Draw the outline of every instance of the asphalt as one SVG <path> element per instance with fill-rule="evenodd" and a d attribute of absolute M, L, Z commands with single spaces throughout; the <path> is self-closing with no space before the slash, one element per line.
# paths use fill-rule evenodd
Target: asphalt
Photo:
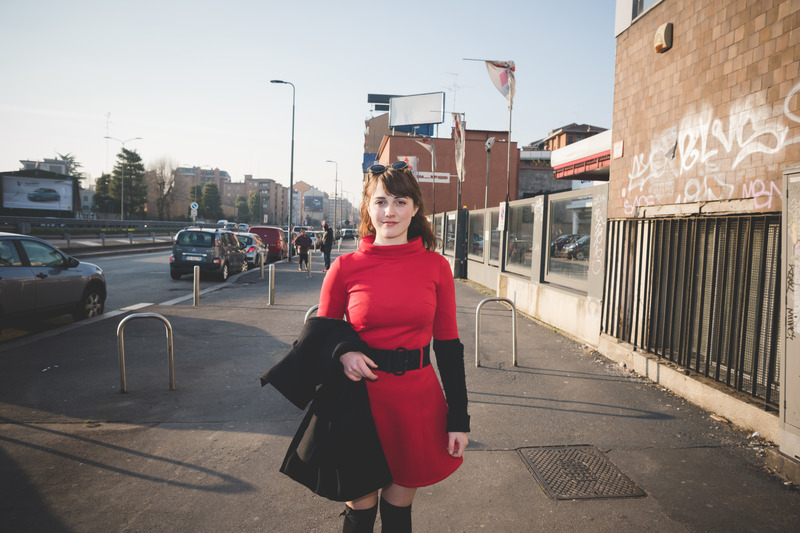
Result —
<path fill-rule="evenodd" d="M 261 388 L 257 377 L 286 353 L 310 308 L 316 304 L 323 277 L 319 254 L 315 254 L 310 277 L 287 262 L 275 264 L 275 302 L 269 306 L 268 283 L 257 270 L 238 275 L 200 295 L 199 306 L 193 306 L 190 281 L 186 281 L 186 297 L 133 311 L 165 316 L 173 331 L 175 390 L 169 388 L 167 327 L 151 316 L 127 321 L 124 329 L 127 393 L 121 393 L 117 327 L 129 312 L 109 312 L 101 317 L 0 345 L 0 531 L 9 532 L 209 531 L 340 532 L 342 504 L 322 499 L 277 472 L 287 446 L 303 414 L 271 387 Z M 488 294 L 484 289 L 459 280 L 456 285 L 459 328 L 465 351 L 472 428 L 463 466 L 444 482 L 418 490 L 414 505 L 413 523 L 417 532 L 640 531 L 795 531 L 800 520 L 800 491 L 766 470 L 764 442 L 603 358 L 597 352 L 519 314 L 517 367 L 512 365 L 511 311 L 499 303 L 486 304 L 482 312 L 480 368 L 475 366 L 476 307 Z M 569 491 L 588 483 L 606 498 L 554 499 L 533 474 L 524 458 L 545 458 L 537 465 L 557 491 Z M 591 446 L 599 462 L 586 461 L 568 451 L 571 446 Z M 607 463 L 624 476 L 596 477 Z M 631 498 L 630 488 L 643 491 Z"/>

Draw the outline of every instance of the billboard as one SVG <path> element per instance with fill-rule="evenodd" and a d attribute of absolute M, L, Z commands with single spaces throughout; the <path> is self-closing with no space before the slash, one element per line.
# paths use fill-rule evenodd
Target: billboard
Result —
<path fill-rule="evenodd" d="M 73 191 L 74 183 L 72 179 L 57 179 L 37 177 L 27 177 L 16 175 L 2 175 L 2 208 L 7 209 L 27 209 L 61 211 L 73 211 Z"/>
<path fill-rule="evenodd" d="M 304 211 L 321 212 L 323 211 L 323 197 L 319 196 L 304 196 Z"/>
<path fill-rule="evenodd" d="M 390 99 L 389 122 L 390 128 L 401 126 L 406 126 L 443 123 L 445 110 L 444 92 L 437 92 L 414 95 L 393 97 Z"/>

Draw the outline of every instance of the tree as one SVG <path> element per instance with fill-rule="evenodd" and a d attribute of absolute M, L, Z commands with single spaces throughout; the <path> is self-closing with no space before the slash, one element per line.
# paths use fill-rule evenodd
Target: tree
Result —
<path fill-rule="evenodd" d="M 83 189 L 83 181 L 86 177 L 85 173 L 79 170 L 83 165 L 76 160 L 76 156 L 70 153 L 65 154 L 61 154 L 57 152 L 57 156 L 61 159 L 67 162 L 67 175 L 74 177 L 78 179 L 79 187 L 81 189 Z"/>
<path fill-rule="evenodd" d="M 263 209 L 260 192 L 258 191 L 251 191 L 247 199 L 247 203 L 249 210 L 250 218 L 250 222 L 261 223 L 263 219 Z"/>
<path fill-rule="evenodd" d="M 235 203 L 237 218 L 237 222 L 250 222 L 250 211 L 248 206 L 247 199 L 243 196 L 238 196 Z"/>
<path fill-rule="evenodd" d="M 145 181 L 145 170 L 140 156 L 136 151 L 123 148 L 117 157 L 117 161 L 110 182 L 110 196 L 119 202 L 124 201 L 123 210 L 125 219 L 142 218 L 144 214 L 147 197 L 147 185 Z M 124 186 L 124 199 L 122 193 L 122 186 Z"/>
<path fill-rule="evenodd" d="M 220 193 L 216 184 L 212 182 L 208 182 L 203 186 L 201 198 L 199 204 L 199 208 L 198 213 L 201 218 L 205 218 L 213 220 L 217 220 L 223 218 L 223 213 Z"/>
<path fill-rule="evenodd" d="M 92 209 L 95 213 L 111 214 L 118 209 L 118 205 L 110 195 L 110 188 L 111 174 L 103 173 L 100 177 L 95 180 L 95 193 L 93 198 Z"/>
<path fill-rule="evenodd" d="M 151 164 L 149 169 L 146 173 L 146 180 L 149 196 L 151 201 L 154 206 L 159 220 L 170 220 L 171 207 L 175 200 L 176 196 L 176 180 L 177 166 L 172 160 L 167 157 L 163 157 Z"/>

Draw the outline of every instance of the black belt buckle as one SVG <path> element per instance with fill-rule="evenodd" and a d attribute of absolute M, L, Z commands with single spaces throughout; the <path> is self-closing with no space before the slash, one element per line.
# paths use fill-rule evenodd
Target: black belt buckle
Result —
<path fill-rule="evenodd" d="M 408 368 L 409 356 L 407 349 L 400 347 L 395 350 L 396 354 L 391 359 L 390 368 L 389 372 L 397 376 L 401 376 L 404 375 Z"/>

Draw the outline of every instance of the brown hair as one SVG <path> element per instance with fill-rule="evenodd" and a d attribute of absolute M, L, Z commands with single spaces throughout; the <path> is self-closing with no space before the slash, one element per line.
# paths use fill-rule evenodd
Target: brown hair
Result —
<path fill-rule="evenodd" d="M 389 194 L 396 197 L 406 197 L 411 199 L 418 210 L 412 219 L 408 229 L 407 237 L 409 241 L 418 236 L 422 238 L 422 243 L 425 248 L 432 251 L 436 249 L 436 238 L 426 216 L 421 191 L 417 182 L 410 170 L 406 169 L 397 170 L 390 167 L 382 173 L 370 173 L 364 182 L 361 209 L 361 220 L 359 231 L 361 237 L 375 233 L 375 229 L 372 223 L 369 213 L 369 203 L 373 192 L 379 182 L 383 185 L 384 190 Z"/>

